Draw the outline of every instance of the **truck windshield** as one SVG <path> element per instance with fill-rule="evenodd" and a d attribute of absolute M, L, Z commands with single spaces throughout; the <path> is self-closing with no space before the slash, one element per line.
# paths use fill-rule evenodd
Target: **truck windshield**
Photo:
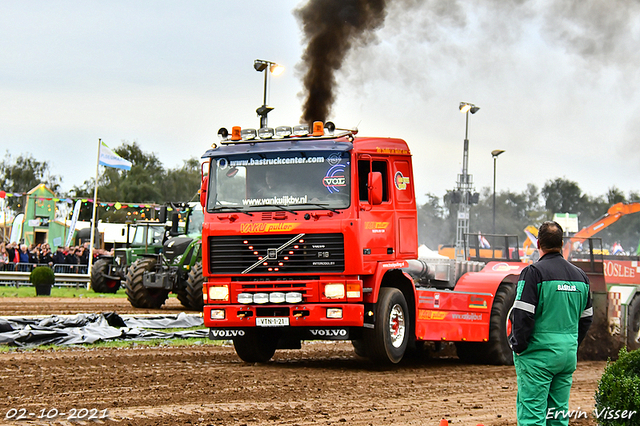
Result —
<path fill-rule="evenodd" d="M 348 152 L 323 151 L 301 152 L 242 154 L 213 158 L 211 164 L 207 208 L 208 211 L 221 210 L 245 211 L 250 210 L 269 210 L 276 206 L 285 206 L 291 210 L 327 208 L 336 209 L 348 208 L 350 201 L 350 161 Z"/>
<path fill-rule="evenodd" d="M 163 240 L 164 232 L 164 226 L 154 226 L 139 224 L 136 228 L 132 244 L 141 246 L 146 245 L 161 245 Z M 145 240 L 145 235 L 146 237 L 146 243 Z"/>

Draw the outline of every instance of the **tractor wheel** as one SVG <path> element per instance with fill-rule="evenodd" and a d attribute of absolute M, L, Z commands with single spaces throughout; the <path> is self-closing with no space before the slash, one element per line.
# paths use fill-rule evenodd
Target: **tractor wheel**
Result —
<path fill-rule="evenodd" d="M 91 287 L 95 293 L 116 293 L 121 285 L 121 281 L 109 278 L 105 276 L 109 271 L 112 260 L 110 259 L 103 258 L 98 260 L 92 265 L 91 272 Z"/>
<path fill-rule="evenodd" d="M 143 286 L 143 276 L 145 272 L 155 270 L 156 264 L 156 259 L 148 258 L 142 258 L 133 263 L 127 272 L 126 276 L 125 285 L 127 297 L 133 307 L 139 308 L 158 309 L 164 304 L 168 296 L 168 291 L 163 289 L 147 288 Z"/>
<path fill-rule="evenodd" d="M 204 304 L 203 295 L 203 285 L 204 279 L 202 269 L 202 262 L 196 262 L 189 272 L 187 280 L 187 288 L 186 286 L 188 307 L 193 310 L 202 312 Z"/>
<path fill-rule="evenodd" d="M 410 320 L 408 307 L 404 295 L 399 289 L 385 287 L 380 289 L 378 300 L 376 305 L 375 328 L 364 330 L 364 341 L 366 345 L 366 352 L 371 360 L 386 364 L 396 364 L 401 361 L 405 353 L 409 340 Z"/>
<path fill-rule="evenodd" d="M 184 307 L 190 310 L 203 312 L 204 303 L 202 291 L 204 279 L 202 272 L 202 266 L 201 262 L 196 262 L 189 272 L 186 281 L 182 281 L 180 290 L 176 291 L 176 294 L 178 299 Z"/>
<path fill-rule="evenodd" d="M 233 340 L 235 350 L 238 356 L 244 361 L 250 363 L 267 363 L 273 356 L 276 349 L 278 338 L 275 336 L 262 330 L 255 330 L 251 329 L 246 331 L 244 337 L 239 337 Z"/>
<path fill-rule="evenodd" d="M 627 341 L 627 347 L 629 351 L 635 350 L 640 348 L 640 294 L 636 294 L 632 300 L 628 307 L 628 318 Z"/>

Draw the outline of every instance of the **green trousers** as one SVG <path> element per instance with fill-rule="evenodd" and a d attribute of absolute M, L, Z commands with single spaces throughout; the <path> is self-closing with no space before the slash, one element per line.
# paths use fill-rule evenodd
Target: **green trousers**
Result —
<path fill-rule="evenodd" d="M 529 347 L 520 355 L 514 354 L 514 362 L 516 370 L 518 387 L 517 396 L 517 418 L 519 426 L 561 426 L 567 426 L 569 422 L 569 399 L 572 382 L 572 375 L 576 368 L 577 361 L 576 346 L 568 348 L 541 348 Z"/>

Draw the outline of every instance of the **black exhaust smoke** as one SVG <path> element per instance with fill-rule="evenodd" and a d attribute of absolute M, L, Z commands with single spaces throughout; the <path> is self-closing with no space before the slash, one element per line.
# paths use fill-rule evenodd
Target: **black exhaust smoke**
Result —
<path fill-rule="evenodd" d="M 317 120 L 326 121 L 335 98 L 336 82 L 335 74 L 341 67 L 350 49 L 356 44 L 366 44 L 373 36 L 372 32 L 382 26 L 386 13 L 385 9 L 387 0 L 309 0 L 306 4 L 294 12 L 301 24 L 307 45 L 302 57 L 302 63 L 298 66 L 303 73 L 304 102 L 301 122 L 310 123 Z"/>

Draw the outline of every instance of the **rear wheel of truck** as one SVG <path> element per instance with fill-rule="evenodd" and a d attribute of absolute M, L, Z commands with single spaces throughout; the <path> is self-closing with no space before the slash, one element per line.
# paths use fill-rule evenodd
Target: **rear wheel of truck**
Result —
<path fill-rule="evenodd" d="M 144 258 L 138 260 L 131 265 L 127 272 L 125 282 L 125 286 L 127 297 L 132 306 L 137 308 L 158 309 L 164 304 L 168 296 L 168 291 L 163 289 L 149 288 L 144 287 L 143 282 L 143 276 L 146 271 L 154 271 L 156 266 L 156 259 L 150 258 Z"/>
<path fill-rule="evenodd" d="M 627 342 L 627 347 L 629 351 L 640 349 L 640 293 L 635 295 L 628 307 L 628 319 Z"/>
<path fill-rule="evenodd" d="M 409 312 L 407 303 L 403 294 L 399 289 L 385 287 L 380 289 L 380 292 L 376 306 L 375 326 L 374 329 L 364 329 L 364 341 L 366 345 L 366 353 L 369 358 L 374 361 L 387 364 L 395 364 L 401 361 L 406 350 L 409 338 L 410 322 Z"/>
<path fill-rule="evenodd" d="M 269 361 L 273 356 L 276 349 L 278 338 L 275 336 L 262 330 L 246 330 L 245 336 L 237 338 L 233 340 L 235 350 L 238 356 L 244 361 L 250 363 L 264 363 Z"/>
<path fill-rule="evenodd" d="M 98 260 L 92 265 L 91 272 L 91 287 L 95 293 L 116 293 L 121 285 L 121 280 L 117 280 L 104 276 L 109 273 L 109 271 L 112 259 L 103 258 Z"/>

